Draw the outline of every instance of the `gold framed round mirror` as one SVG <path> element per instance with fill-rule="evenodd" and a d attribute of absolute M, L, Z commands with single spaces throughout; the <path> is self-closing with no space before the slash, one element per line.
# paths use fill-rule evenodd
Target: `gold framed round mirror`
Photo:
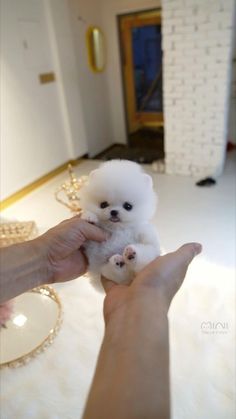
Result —
<path fill-rule="evenodd" d="M 13 299 L 13 311 L 10 319 L 6 322 L 5 326 L 0 329 L 0 368 L 7 367 L 17 367 L 25 364 L 38 354 L 42 352 L 52 343 L 60 328 L 62 317 L 62 307 L 58 296 L 54 289 L 48 286 L 42 286 L 25 293 Z"/>

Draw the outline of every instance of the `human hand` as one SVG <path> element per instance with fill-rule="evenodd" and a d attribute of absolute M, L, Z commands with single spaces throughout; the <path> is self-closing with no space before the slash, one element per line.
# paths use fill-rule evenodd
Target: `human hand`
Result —
<path fill-rule="evenodd" d="M 114 315 L 132 302 L 138 300 L 140 304 L 144 303 L 148 308 L 154 299 L 154 305 L 161 304 L 162 308 L 167 312 L 173 298 L 180 287 L 184 279 L 189 265 L 195 256 L 201 252 L 202 248 L 200 244 L 196 243 L 188 243 L 179 248 L 177 251 L 158 257 L 139 272 L 131 284 L 127 285 L 117 284 L 102 277 L 102 282 L 107 295 L 104 302 L 104 316 L 106 325 Z"/>
<path fill-rule="evenodd" d="M 100 242 L 106 240 L 107 236 L 101 229 L 83 220 L 78 216 L 66 220 L 49 230 L 44 234 L 36 239 L 42 252 L 43 252 L 47 269 L 48 283 L 67 281 L 75 278 L 85 273 L 87 266 L 87 260 L 83 252 L 83 246 L 87 240 L 92 240 Z"/>

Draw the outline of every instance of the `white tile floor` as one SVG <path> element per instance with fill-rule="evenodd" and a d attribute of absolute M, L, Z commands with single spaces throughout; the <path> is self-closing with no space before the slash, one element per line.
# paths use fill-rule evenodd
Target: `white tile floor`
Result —
<path fill-rule="evenodd" d="M 173 419 L 207 419 L 214 416 L 215 419 L 233 419 L 235 415 L 233 388 L 235 384 L 235 336 L 234 331 L 235 309 L 235 267 L 236 245 L 235 235 L 236 193 L 235 168 L 236 153 L 231 153 L 228 157 L 224 174 L 217 182 L 216 186 L 209 188 L 197 188 L 193 178 L 152 173 L 150 166 L 145 169 L 153 176 L 154 184 L 159 196 L 159 207 L 155 222 L 159 231 L 162 246 L 167 252 L 188 241 L 200 241 L 203 245 L 203 254 L 194 261 L 189 271 L 184 285 L 175 299 L 170 311 L 171 366 Z M 83 278 L 57 287 L 64 307 L 64 321 L 62 329 L 51 348 L 22 369 L 4 371 L 5 384 L 2 390 L 4 403 L 2 409 L 4 419 L 18 416 L 18 419 L 43 418 L 76 418 L 81 414 L 91 378 L 103 332 L 102 307 L 102 298 L 92 288 Z M 70 215 L 67 209 L 54 200 L 54 190 L 64 181 L 67 174 L 63 173 L 4 211 L 1 215 L 8 219 L 35 220 L 40 233 Z M 208 321 L 229 323 L 225 334 L 202 333 L 201 324 Z M 98 165 L 97 161 L 85 161 L 75 169 L 77 176 L 87 174 Z M 42 380 L 48 390 L 44 391 L 41 387 Z M 70 357 L 64 356 L 70 347 Z M 53 375 L 48 374 L 52 367 Z"/>

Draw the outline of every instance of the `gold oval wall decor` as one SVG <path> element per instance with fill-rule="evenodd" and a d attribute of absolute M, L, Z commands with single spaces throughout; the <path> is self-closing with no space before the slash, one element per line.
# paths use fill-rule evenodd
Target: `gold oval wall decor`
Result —
<path fill-rule="evenodd" d="M 95 26 L 92 26 L 88 28 L 86 36 L 87 40 L 88 57 L 89 65 L 92 71 L 95 72 L 100 72 L 104 71 L 105 65 L 105 54 L 104 37 L 103 33 L 100 28 Z"/>

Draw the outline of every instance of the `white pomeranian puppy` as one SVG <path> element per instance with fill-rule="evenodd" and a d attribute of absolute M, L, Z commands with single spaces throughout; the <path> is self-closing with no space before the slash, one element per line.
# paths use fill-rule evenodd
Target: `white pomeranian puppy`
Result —
<path fill-rule="evenodd" d="M 126 160 L 112 160 L 102 164 L 89 175 L 88 182 L 80 191 L 81 207 L 83 211 L 82 218 L 97 225 L 111 235 L 105 242 L 99 243 L 90 241 L 86 245 L 85 250 L 89 263 L 89 270 L 91 278 L 99 279 L 101 275 L 118 283 L 128 283 L 133 279 L 134 275 L 155 258 L 160 255 L 160 248 L 157 233 L 150 221 L 155 212 L 157 199 L 153 189 L 152 178 L 143 172 L 142 168 L 136 163 Z"/>

